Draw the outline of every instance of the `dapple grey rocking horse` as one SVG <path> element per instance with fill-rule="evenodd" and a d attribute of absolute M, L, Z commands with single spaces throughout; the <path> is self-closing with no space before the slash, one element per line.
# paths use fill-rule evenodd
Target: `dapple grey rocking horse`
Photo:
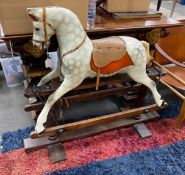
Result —
<path fill-rule="evenodd" d="M 43 46 L 48 47 L 51 36 L 56 34 L 59 46 L 59 53 L 60 57 L 58 59 L 57 67 L 52 71 L 41 79 L 38 86 L 42 86 L 51 80 L 57 77 L 62 73 L 64 79 L 62 83 L 54 93 L 50 95 L 46 103 L 37 120 L 35 130 L 39 133 L 43 132 L 45 128 L 43 125 L 46 122 L 48 114 L 53 104 L 66 93 L 81 84 L 84 79 L 88 77 L 97 77 L 97 88 L 98 86 L 99 77 L 108 77 L 113 75 L 126 73 L 135 81 L 148 87 L 153 95 L 156 103 L 160 108 L 163 104 L 163 100 L 161 100 L 161 96 L 157 91 L 155 82 L 153 81 L 147 76 L 146 71 L 147 60 L 149 59 L 149 44 L 145 42 L 142 42 L 134 38 L 125 36 L 115 37 L 110 37 L 103 39 L 91 41 L 86 34 L 77 16 L 69 10 L 61 7 L 44 7 L 42 8 L 31 8 L 27 9 L 29 15 L 33 20 L 33 25 L 34 29 L 33 34 L 33 44 L 40 48 Z"/>

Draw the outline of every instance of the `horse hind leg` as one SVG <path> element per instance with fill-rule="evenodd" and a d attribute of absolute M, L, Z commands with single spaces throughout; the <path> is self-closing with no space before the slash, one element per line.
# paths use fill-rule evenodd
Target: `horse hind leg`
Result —
<path fill-rule="evenodd" d="M 156 83 L 148 77 L 148 76 L 145 71 L 145 69 L 141 70 L 137 70 L 139 69 L 137 67 L 130 69 L 127 73 L 133 80 L 144 85 L 149 88 L 153 95 L 156 103 L 160 108 L 162 106 L 164 101 L 162 99 L 161 101 L 161 96 L 158 92 L 156 88 Z"/>

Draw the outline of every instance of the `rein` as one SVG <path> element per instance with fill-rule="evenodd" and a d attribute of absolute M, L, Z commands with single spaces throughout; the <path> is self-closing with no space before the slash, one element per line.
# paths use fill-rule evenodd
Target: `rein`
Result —
<path fill-rule="evenodd" d="M 82 40 L 80 44 L 73 49 L 67 52 L 62 55 L 62 58 L 71 53 L 72 53 L 81 47 L 84 43 L 86 39 L 87 35 L 85 33 L 85 36 L 83 40 Z"/>

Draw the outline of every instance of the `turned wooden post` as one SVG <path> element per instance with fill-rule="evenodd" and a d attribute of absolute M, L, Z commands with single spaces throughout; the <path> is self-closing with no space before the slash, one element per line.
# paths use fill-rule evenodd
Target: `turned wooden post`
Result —
<path fill-rule="evenodd" d="M 158 0 L 157 7 L 157 11 L 159 11 L 162 1 L 163 0 Z"/>
<path fill-rule="evenodd" d="M 180 112 L 177 118 L 176 129 L 181 129 L 183 125 L 185 118 L 185 100 L 184 100 L 182 105 L 181 108 Z"/>

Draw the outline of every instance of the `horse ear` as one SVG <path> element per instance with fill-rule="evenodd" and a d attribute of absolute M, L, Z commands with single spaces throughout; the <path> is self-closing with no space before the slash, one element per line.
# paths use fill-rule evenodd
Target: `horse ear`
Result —
<path fill-rule="evenodd" d="M 38 21 L 38 17 L 36 16 L 36 12 L 37 12 L 36 8 L 27 8 L 27 12 L 29 16 L 30 16 L 33 21 Z"/>

